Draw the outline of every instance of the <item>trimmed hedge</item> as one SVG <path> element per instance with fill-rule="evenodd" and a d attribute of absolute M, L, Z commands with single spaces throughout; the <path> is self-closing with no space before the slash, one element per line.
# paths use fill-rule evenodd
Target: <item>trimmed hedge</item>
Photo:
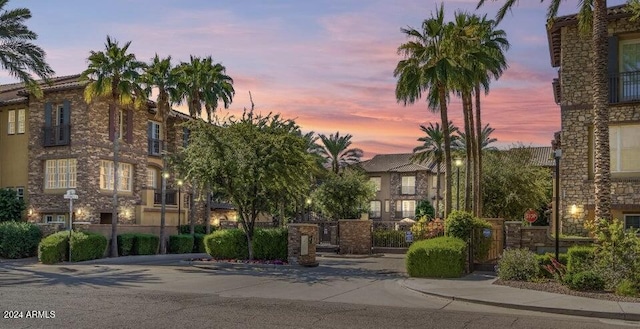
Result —
<path fill-rule="evenodd" d="M 135 236 L 133 247 L 133 255 L 153 255 L 158 253 L 159 245 L 159 236 L 152 234 L 140 234 L 140 233 Z"/>
<path fill-rule="evenodd" d="M 601 275 L 591 270 L 583 271 L 574 274 L 570 274 L 566 281 L 566 282 L 570 289 L 583 291 L 604 290 L 605 286 L 605 282 Z"/>
<path fill-rule="evenodd" d="M 438 237 L 431 239 L 418 241 L 412 244 L 407 253 L 406 262 L 406 266 L 408 274 L 413 277 L 428 277 L 445 278 L 458 277 L 462 276 L 465 268 L 466 248 L 466 244 L 462 239 L 451 237 Z"/>
<path fill-rule="evenodd" d="M 245 233 L 240 229 L 227 229 L 213 232 L 212 234 L 205 236 L 204 241 L 206 251 L 211 257 L 221 259 L 248 259 L 248 248 Z"/>
<path fill-rule="evenodd" d="M 135 241 L 137 234 L 133 233 L 127 233 L 123 234 L 119 234 L 117 237 L 118 251 L 118 255 L 121 256 L 126 256 L 133 255 L 133 249 Z"/>
<path fill-rule="evenodd" d="M 176 254 L 189 253 L 193 251 L 194 245 L 194 236 L 187 234 L 181 234 L 177 235 L 169 235 L 169 253 Z"/>
<path fill-rule="evenodd" d="M 103 257 L 108 244 L 107 238 L 100 234 L 89 232 L 73 232 L 71 239 L 71 261 L 75 262 L 98 259 Z"/>
<path fill-rule="evenodd" d="M 38 246 L 38 258 L 41 263 L 46 264 L 53 264 L 67 260 L 68 252 L 68 238 L 69 234 L 68 231 L 62 231 L 48 236 L 41 240 Z"/>
<path fill-rule="evenodd" d="M 593 268 L 595 256 L 595 248 L 591 246 L 571 246 L 567 251 L 567 269 L 568 273 L 575 274 L 580 272 L 587 271 Z"/>
<path fill-rule="evenodd" d="M 286 260 L 288 251 L 288 230 L 283 228 L 278 228 L 276 229 L 256 229 L 254 233 L 253 242 L 253 253 L 254 259 L 267 260 Z"/>
<path fill-rule="evenodd" d="M 0 257 L 13 259 L 20 258 L 31 257 L 37 255 L 38 247 L 41 237 L 41 232 L 37 225 L 31 223 L 21 222 L 14 222 L 12 221 L 0 223 Z"/>
<path fill-rule="evenodd" d="M 194 239 L 193 252 L 196 253 L 205 253 L 207 252 L 205 246 L 204 239 L 206 235 L 197 233 L 194 235 Z"/>

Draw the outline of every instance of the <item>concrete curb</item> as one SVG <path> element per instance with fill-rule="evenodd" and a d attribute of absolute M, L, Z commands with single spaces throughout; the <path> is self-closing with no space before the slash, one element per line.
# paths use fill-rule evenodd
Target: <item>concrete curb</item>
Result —
<path fill-rule="evenodd" d="M 297 267 L 303 267 L 289 264 L 264 264 L 254 263 L 232 262 L 225 262 L 203 261 L 190 261 L 186 260 L 181 263 L 189 264 L 195 267 L 201 268 L 212 269 L 253 269 L 257 268 L 268 269 L 291 269 Z"/>
<path fill-rule="evenodd" d="M 131 265 L 140 264 L 149 262 L 162 261 L 182 261 L 186 259 L 197 258 L 208 258 L 210 255 L 198 253 L 191 253 L 187 254 L 170 254 L 142 255 L 124 256 L 104 258 L 80 262 L 74 262 L 69 264 L 87 265 L 98 264 L 110 265 L 112 264 Z"/>
<path fill-rule="evenodd" d="M 443 298 L 447 299 L 497 307 L 514 309 L 550 313 L 586 317 L 606 319 L 610 319 L 630 321 L 640 321 L 640 314 L 629 313 L 609 312 L 593 311 L 573 309 L 563 308 L 547 307 L 500 302 L 453 296 L 445 294 L 426 291 L 410 287 L 404 284 L 404 279 L 399 283 L 403 288 L 431 296 Z"/>
<path fill-rule="evenodd" d="M 355 259 L 374 258 L 382 257 L 385 255 L 381 253 L 375 254 L 358 255 L 354 254 L 326 254 L 322 253 L 324 254 L 317 254 L 317 257 L 328 258 L 332 258 L 351 259 Z"/>

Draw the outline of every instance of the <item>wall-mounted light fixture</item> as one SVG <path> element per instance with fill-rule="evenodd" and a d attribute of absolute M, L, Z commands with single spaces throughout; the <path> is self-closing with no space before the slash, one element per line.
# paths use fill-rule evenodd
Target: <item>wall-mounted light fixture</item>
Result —
<path fill-rule="evenodd" d="M 34 212 L 33 209 L 29 209 L 28 211 L 28 215 L 30 216 L 33 215 Z"/>
<path fill-rule="evenodd" d="M 571 215 L 573 215 L 577 214 L 578 210 L 576 205 L 574 203 L 571 207 L 570 211 Z"/>

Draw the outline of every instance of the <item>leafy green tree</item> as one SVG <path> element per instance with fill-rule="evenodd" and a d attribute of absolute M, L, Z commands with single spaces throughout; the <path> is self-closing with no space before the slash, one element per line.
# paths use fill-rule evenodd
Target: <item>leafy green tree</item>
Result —
<path fill-rule="evenodd" d="M 46 52 L 41 48 L 30 41 L 37 40 L 37 34 L 29 29 L 25 24 L 25 21 L 32 17 L 29 9 L 25 8 L 4 9 L 9 0 L 0 0 L 0 65 L 8 71 L 9 75 L 18 79 L 25 84 L 28 90 L 37 97 L 42 97 L 42 92 L 38 84 L 32 77 L 31 72 L 42 79 L 47 80 L 55 73 L 45 60 Z"/>
<path fill-rule="evenodd" d="M 420 218 L 425 216 L 430 219 L 433 219 L 435 215 L 435 211 L 433 206 L 432 206 L 430 201 L 428 199 L 424 199 L 420 201 L 416 207 L 415 212 L 416 218 Z"/>
<path fill-rule="evenodd" d="M 115 122 L 119 124 L 120 109 L 129 107 L 140 108 L 146 105 L 147 94 L 142 85 L 141 74 L 145 64 L 137 60 L 134 54 L 128 52 L 130 41 L 121 46 L 108 35 L 104 51 L 91 51 L 88 59 L 89 63 L 88 67 L 81 75 L 81 80 L 88 82 L 84 91 L 84 98 L 89 103 L 98 98 L 109 100 L 109 108 L 114 112 Z M 113 152 L 114 178 L 112 206 L 112 228 L 111 257 L 118 257 L 117 240 L 118 205 L 119 167 L 120 127 L 116 127 L 113 145 Z"/>
<path fill-rule="evenodd" d="M 350 164 L 357 163 L 363 155 L 363 151 L 358 148 L 349 148 L 352 143 L 351 141 L 352 135 L 348 134 L 344 136 L 340 136 L 340 132 L 336 132 L 336 134 L 331 134 L 327 137 L 325 134 L 320 134 L 319 137 L 322 143 L 319 152 L 325 159 L 326 162 L 334 173 L 338 173 L 340 169 L 345 167 Z"/>
<path fill-rule="evenodd" d="M 14 189 L 10 189 L 2 188 L 0 191 L 0 222 L 11 221 L 19 221 L 22 217 L 22 213 L 26 208 L 24 200 L 18 198 L 17 193 Z"/>
<path fill-rule="evenodd" d="M 201 120 L 194 120 L 186 125 L 191 131 L 189 146 L 184 151 L 184 162 L 187 169 L 187 178 L 201 181 L 212 186 L 236 207 L 246 236 L 249 250 L 249 257 L 253 258 L 253 241 L 255 222 L 259 214 L 269 212 L 279 200 L 278 196 L 287 195 L 292 198 L 308 191 L 310 181 L 308 173 L 312 170 L 314 160 L 307 151 L 307 144 L 294 120 L 286 120 L 277 115 L 262 115 L 246 110 L 240 118 L 232 117 L 217 125 L 208 124 Z"/>
<path fill-rule="evenodd" d="M 361 214 L 368 211 L 369 207 L 369 203 L 375 196 L 375 187 L 365 175 L 361 171 L 353 169 L 347 169 L 339 174 L 331 173 L 318 187 L 313 193 L 311 198 L 315 206 L 325 215 L 333 219 L 343 219 L 360 218 Z"/>
<path fill-rule="evenodd" d="M 548 204 L 551 199 L 551 181 L 549 169 L 535 166 L 531 163 L 532 156 L 530 150 L 523 148 L 513 148 L 507 151 L 489 151 L 485 153 L 486 160 L 484 168 L 483 183 L 485 191 L 483 202 L 486 216 L 514 220 L 520 220 L 528 208 L 538 209 Z"/>

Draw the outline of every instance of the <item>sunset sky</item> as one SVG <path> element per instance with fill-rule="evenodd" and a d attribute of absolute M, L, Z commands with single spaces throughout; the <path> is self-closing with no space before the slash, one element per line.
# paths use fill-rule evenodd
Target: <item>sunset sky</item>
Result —
<path fill-rule="evenodd" d="M 250 106 L 248 92 L 252 93 L 258 111 L 280 113 L 287 118 L 295 118 L 303 130 L 327 134 L 338 131 L 353 135 L 354 146 L 362 148 L 367 158 L 376 154 L 409 152 L 419 143 L 415 140 L 422 135 L 418 125 L 439 122 L 439 114 L 428 111 L 425 100 L 407 107 L 395 102 L 393 70 L 400 58 L 395 51 L 406 40 L 399 28 L 408 26 L 419 27 L 422 21 L 430 16 L 440 2 L 411 0 L 338 0 L 282 1 L 268 0 L 170 1 L 166 0 L 56 1 L 9 1 L 8 8 L 29 7 L 33 16 L 27 25 L 40 36 L 36 43 L 47 51 L 47 60 L 59 76 L 79 73 L 86 68 L 89 50 L 103 50 L 107 34 L 122 42 L 133 41 L 130 49 L 140 60 L 149 61 L 156 52 L 161 56 L 172 55 L 175 64 L 189 59 L 189 55 L 209 56 L 226 66 L 227 72 L 235 81 L 236 96 L 229 110 L 222 109 L 221 113 L 240 114 L 243 108 Z M 554 132 L 560 129 L 559 107 L 553 101 L 551 81 L 557 74 L 550 64 L 545 25 L 545 13 L 548 2 L 521 1 L 498 27 L 506 31 L 511 47 L 507 54 L 509 67 L 501 79 L 492 84 L 490 93 L 483 101 L 483 123 L 491 123 L 500 148 L 519 142 L 536 146 L 549 146 Z M 476 0 L 444 1 L 446 15 L 451 19 L 456 10 L 475 12 Z M 461 107 L 458 99 L 452 98 L 450 116 L 456 125 L 461 125 Z M 499 6 L 488 0 L 488 4 L 477 12 L 493 18 Z M 564 2 L 561 14 L 576 13 L 578 0 Z M 14 82 L 5 72 L 0 71 L 0 83 Z M 608 0 L 610 6 L 624 2 Z"/>

